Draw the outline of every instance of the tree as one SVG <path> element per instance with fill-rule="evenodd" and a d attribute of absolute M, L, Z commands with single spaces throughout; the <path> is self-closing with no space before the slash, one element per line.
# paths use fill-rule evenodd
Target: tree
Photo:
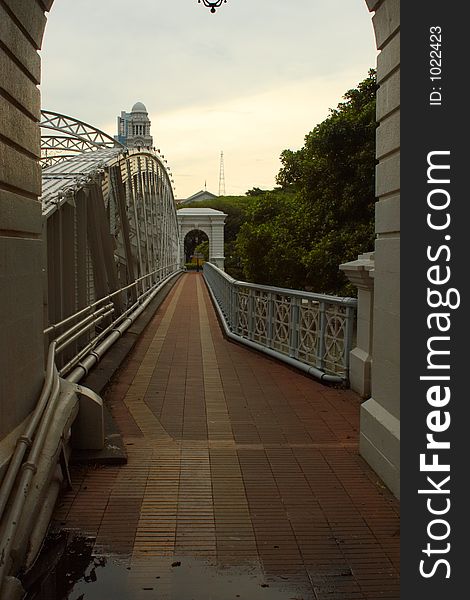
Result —
<path fill-rule="evenodd" d="M 356 258 L 358 254 L 373 249 L 374 230 L 373 226 L 375 201 L 374 186 L 375 156 L 375 96 L 377 88 L 374 71 L 370 71 L 368 77 L 355 88 L 346 92 L 343 102 L 306 136 L 304 145 L 299 151 L 284 150 L 281 155 L 282 166 L 276 180 L 283 190 L 255 197 L 249 210 L 247 223 L 241 228 L 237 242 L 246 278 L 263 283 L 311 289 L 317 292 L 345 294 L 353 292 L 343 274 L 338 270 L 339 264 Z"/>
<path fill-rule="evenodd" d="M 264 191 L 262 190 L 258 187 L 254 187 L 246 192 L 246 196 L 259 196 L 264 194 Z"/>
<path fill-rule="evenodd" d="M 201 254 L 206 262 L 207 261 L 209 260 L 209 242 L 210 241 L 206 240 L 196 246 L 195 251 L 194 249 L 194 254 Z"/>
<path fill-rule="evenodd" d="M 300 218 L 298 214 L 299 206 L 297 196 L 290 191 L 281 191 L 275 190 L 257 197 L 250 207 L 247 220 L 241 227 L 237 240 L 238 252 L 242 259 L 243 274 L 246 279 L 262 284 L 296 288 L 303 286 L 304 268 L 299 259 L 299 253 L 297 229 Z"/>

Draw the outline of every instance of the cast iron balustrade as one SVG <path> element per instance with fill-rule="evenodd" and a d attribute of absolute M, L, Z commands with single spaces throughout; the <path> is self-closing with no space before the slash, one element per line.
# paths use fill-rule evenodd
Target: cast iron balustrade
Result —
<path fill-rule="evenodd" d="M 343 380 L 348 380 L 349 362 L 349 354 L 353 346 L 357 300 L 353 298 L 346 298 L 254 284 L 235 280 L 209 262 L 204 267 L 204 276 L 231 332 L 243 339 L 248 340 L 328 375 L 337 376 Z"/>

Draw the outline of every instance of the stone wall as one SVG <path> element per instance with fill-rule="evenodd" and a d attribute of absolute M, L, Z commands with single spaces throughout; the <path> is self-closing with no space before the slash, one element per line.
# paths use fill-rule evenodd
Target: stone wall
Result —
<path fill-rule="evenodd" d="M 42 217 L 38 197 L 41 192 L 41 174 L 37 159 L 40 153 L 40 134 L 37 124 L 40 113 L 40 96 L 38 86 L 40 79 L 40 59 L 38 54 L 46 21 L 44 13 L 53 1 L 13 0 L 1 0 L 0 5 L 0 395 L 0 441 L 22 422 L 34 405 L 42 384 L 44 368 L 43 329 L 43 298 L 42 243 L 40 238 Z M 0 468 L 3 454 L 0 450 Z"/>

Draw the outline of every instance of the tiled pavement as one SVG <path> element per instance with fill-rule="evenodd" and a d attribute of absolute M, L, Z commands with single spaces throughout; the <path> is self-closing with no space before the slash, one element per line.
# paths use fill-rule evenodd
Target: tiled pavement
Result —
<path fill-rule="evenodd" d="M 107 393 L 107 399 L 125 439 L 130 460 L 126 466 L 74 470 L 74 490 L 63 497 L 56 512 L 56 520 L 96 538 L 95 552 L 116 558 L 126 569 L 126 599 L 148 598 L 154 600 L 228 599 L 369 600 L 399 598 L 399 505 L 358 454 L 359 399 L 352 391 L 329 388 L 257 353 L 224 340 L 201 275 L 189 273 L 179 280 L 145 331 L 129 359 Z"/>

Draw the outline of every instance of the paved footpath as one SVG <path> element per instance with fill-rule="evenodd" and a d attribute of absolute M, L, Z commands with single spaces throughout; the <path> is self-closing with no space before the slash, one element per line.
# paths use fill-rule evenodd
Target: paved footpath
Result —
<path fill-rule="evenodd" d="M 123 434 L 129 457 L 128 465 L 89 469 L 79 468 L 73 472 L 74 490 L 63 496 L 54 517 L 66 528 L 76 528 L 95 539 L 94 553 L 106 556 L 118 571 L 119 592 L 96 591 L 107 578 L 96 569 L 97 580 L 83 598 L 173 600 L 258 600 L 372 600 L 399 598 L 399 504 L 358 454 L 359 399 L 353 392 L 325 386 L 273 360 L 224 339 L 201 274 L 185 274 L 172 289 L 108 391 L 106 399 Z"/>

